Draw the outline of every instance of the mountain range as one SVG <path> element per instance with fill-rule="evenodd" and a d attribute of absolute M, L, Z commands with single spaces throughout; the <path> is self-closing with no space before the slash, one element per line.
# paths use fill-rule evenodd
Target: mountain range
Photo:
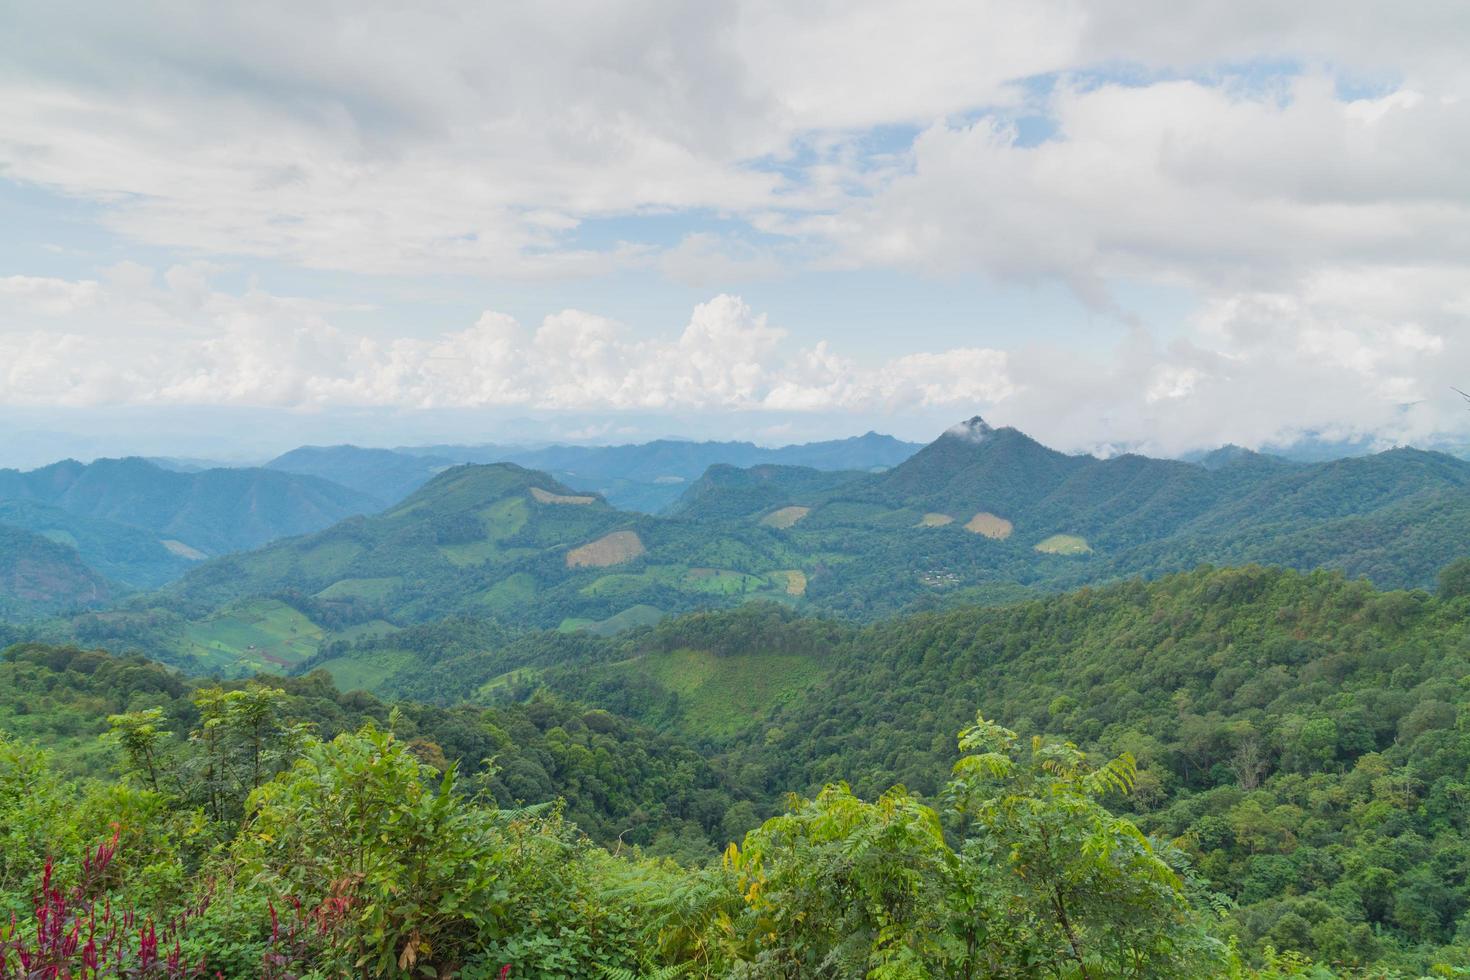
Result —
<path fill-rule="evenodd" d="M 824 470 L 880 470 L 899 464 L 923 446 L 871 432 L 859 437 L 770 448 L 747 442 L 660 440 L 642 444 L 605 446 L 556 445 L 537 447 L 492 445 L 439 445 L 385 450 L 352 446 L 300 447 L 265 464 L 266 468 L 325 478 L 375 497 L 384 507 L 395 503 L 445 469 L 455 464 L 508 462 L 546 472 L 573 489 L 597 493 L 618 509 L 657 513 L 671 505 L 691 482 L 713 465 L 745 467 L 767 464 L 804 466 Z"/>
<path fill-rule="evenodd" d="M 1229 449 L 1194 463 L 1127 455 L 1106 459 L 1057 453 L 1011 428 L 993 428 L 977 418 L 955 426 L 908 459 L 883 472 L 829 471 L 775 464 L 710 467 L 661 517 L 629 511 L 540 471 L 509 463 L 451 465 L 389 509 L 201 564 L 165 590 L 75 622 L 78 635 L 97 645 L 152 648 L 186 666 L 227 672 L 298 664 L 337 646 L 447 617 L 491 618 L 514 629 L 585 629 L 608 633 L 693 609 L 735 605 L 756 598 L 866 622 L 901 610 L 1004 600 L 1137 575 L 1152 576 L 1208 563 L 1266 562 L 1302 568 L 1333 567 L 1392 588 L 1428 585 L 1440 567 L 1470 548 L 1470 464 L 1443 454 L 1404 449 L 1317 465 Z"/>
<path fill-rule="evenodd" d="M 258 547 L 282 537 L 318 530 L 353 514 L 379 509 L 373 498 L 325 480 L 252 468 L 218 468 L 188 472 L 167 469 L 141 458 L 100 459 L 87 465 L 70 459 L 31 471 L 0 470 L 0 525 L 40 536 L 69 551 L 96 576 L 112 584 L 100 591 L 85 587 L 78 595 L 102 595 L 161 586 L 209 557 Z M 65 590 L 56 590 L 42 605 L 51 606 L 60 601 Z"/>

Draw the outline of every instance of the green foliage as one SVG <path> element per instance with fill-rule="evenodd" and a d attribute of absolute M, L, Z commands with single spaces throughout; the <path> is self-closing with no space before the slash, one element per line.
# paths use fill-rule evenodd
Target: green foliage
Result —
<path fill-rule="evenodd" d="M 19 905 L 18 881 L 34 871 L 48 848 L 95 840 L 98 807 L 112 811 L 123 864 L 92 888 L 91 900 L 143 909 L 163 922 L 192 922 L 185 941 L 188 961 L 261 976 L 546 976 L 932 977 L 1031 976 L 1042 963 L 1069 977 L 1053 932 L 1064 929 L 1081 977 L 1106 976 L 1201 975 L 1224 963 L 1224 945 L 1203 937 L 1202 916 L 1128 821 L 1106 814 L 1094 797 L 1127 781 L 1121 770 L 1088 771 L 1070 746 L 1040 748 L 991 790 L 964 776 L 948 794 L 970 819 L 956 847 L 947 840 L 939 813 L 897 786 L 869 804 L 838 783 L 754 830 L 718 864 L 687 870 L 665 861 L 609 854 L 577 833 L 554 805 L 512 810 L 460 794 L 455 770 L 427 765 L 411 744 L 372 724 L 328 742 L 305 738 L 287 767 L 250 793 L 243 824 L 215 824 L 219 845 L 200 849 L 206 814 L 178 798 L 99 785 L 80 788 L 54 781 L 40 755 L 0 740 L 0 790 L 33 783 L 40 792 L 0 797 L 10 830 L 0 840 L 0 901 Z M 1072 918 L 1024 908 L 1037 886 L 1063 897 Z M 234 700 L 242 719 L 272 711 L 270 696 Z M 1013 858 L 980 864 L 977 855 L 1010 847 Z M 963 768 L 995 780 L 1001 768 L 983 762 Z M 219 694 L 208 694 L 206 717 L 224 717 Z M 129 731 L 148 726 L 148 718 L 118 723 Z M 1084 893 L 1092 884 L 1107 891 L 1094 899 Z M 10 955 L 0 946 L 0 973 Z"/>
<path fill-rule="evenodd" d="M 1225 947 L 1210 937 L 1186 894 L 1184 878 L 1165 858 L 1181 859 L 1172 849 L 1157 850 L 1131 821 L 1111 814 L 1101 800 L 1133 791 L 1138 776 L 1133 758 L 1126 753 L 1093 769 L 1084 754 L 1070 743 L 1034 738 L 1026 758 L 1019 757 L 1016 734 L 978 716 L 975 725 L 960 732 L 960 749 L 979 752 L 961 758 L 945 794 L 969 829 L 960 853 L 955 886 L 967 913 L 959 926 L 969 952 L 968 970 L 988 976 L 1025 975 L 1173 977 L 1217 973 L 1227 960 Z"/>
<path fill-rule="evenodd" d="M 1444 564 L 1470 550 L 1470 463 L 1440 454 L 1401 449 L 1364 458 L 1305 466 L 1253 455 L 1198 464 L 1128 455 L 1106 460 L 1057 454 L 1014 430 L 979 425 L 972 436 L 946 435 L 886 473 L 837 473 L 783 466 L 715 467 L 692 486 L 673 516 L 660 518 L 620 511 L 595 496 L 567 504 L 576 491 L 546 474 L 508 463 L 447 468 L 389 511 L 201 565 L 162 596 L 137 597 L 125 611 L 75 618 L 76 639 L 120 650 L 139 644 L 196 669 L 244 673 L 270 663 L 286 666 L 320 653 L 342 632 L 369 623 L 403 627 L 446 617 L 490 617 L 517 629 L 584 628 L 611 635 L 663 616 L 763 599 L 867 621 L 906 610 L 1005 600 L 1133 575 L 1158 576 L 1209 562 L 1271 562 L 1299 568 L 1334 567 L 1388 586 L 1427 587 Z M 567 563 L 569 552 L 612 533 L 635 534 L 645 551 L 605 568 Z M 966 522 L 980 511 L 999 516 L 1015 533 L 1000 541 L 966 530 Z M 789 527 L 764 527 L 759 516 L 797 505 L 810 512 Z M 304 619 L 256 615 L 256 604 L 285 602 Z M 343 674 L 390 685 L 377 668 L 353 674 Z M 921 526 L 926 513 L 955 518 L 943 526 Z M 422 477 L 422 460 L 392 458 Z"/>

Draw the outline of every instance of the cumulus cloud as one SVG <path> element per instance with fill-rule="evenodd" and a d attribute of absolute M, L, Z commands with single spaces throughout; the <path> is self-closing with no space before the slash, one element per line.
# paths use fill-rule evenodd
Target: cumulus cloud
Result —
<path fill-rule="evenodd" d="M 338 326 L 333 315 L 344 311 L 329 304 L 250 291 L 236 295 L 211 286 L 208 266 L 173 267 L 160 276 L 132 264 L 109 270 L 105 283 L 34 282 L 17 277 L 0 278 L 0 404 L 160 404 L 300 407 L 353 405 L 427 409 L 519 406 L 531 409 L 645 411 L 900 409 L 964 403 L 1010 391 L 1003 351 L 966 349 L 902 357 L 873 369 L 863 369 L 820 343 L 809 349 L 793 348 L 786 332 L 736 297 L 722 294 L 696 306 L 682 329 L 659 336 L 641 336 L 609 318 L 574 308 L 549 315 L 533 328 L 489 310 L 467 327 L 427 337 L 372 338 Z M 62 309 L 36 296 L 64 296 L 86 294 L 88 309 Z M 119 318 L 153 325 L 147 332 L 116 326 Z"/>
<path fill-rule="evenodd" d="M 1303 437 L 1374 438 L 1386 445 L 1470 434 L 1470 416 L 1450 389 L 1470 355 L 1470 335 L 1460 328 L 1470 307 L 1470 284 L 1453 274 L 1369 269 L 1318 274 L 1298 290 L 1225 294 L 1204 304 L 1181 334 L 1165 344 L 1138 328 L 1115 350 L 1098 354 L 1035 341 L 1007 350 L 973 346 L 906 354 L 873 364 L 831 340 L 797 346 L 786 331 L 733 295 L 722 294 L 695 306 L 684 325 L 650 335 L 589 311 L 562 310 L 531 326 L 489 310 L 468 326 L 428 336 L 371 337 L 339 325 L 347 309 L 253 290 L 235 294 L 212 286 L 208 268 L 173 268 L 160 275 L 128 265 L 85 285 L 58 281 L 45 288 L 0 277 L 0 403 L 12 405 L 204 405 L 296 408 L 501 409 L 629 414 L 756 413 L 778 418 L 843 413 L 934 419 L 982 411 L 995 422 L 1016 424 L 1058 448 L 1107 452 L 1129 447 L 1165 454 L 1233 442 L 1258 447 Z M 90 301 L 84 310 L 39 312 L 34 294 L 66 295 L 78 284 Z M 117 316 L 154 324 L 145 334 L 116 328 Z"/>
<path fill-rule="evenodd" d="M 834 215 L 806 219 L 804 230 L 838 241 L 852 266 L 879 264 L 958 273 L 982 271 L 998 278 L 1061 279 L 1097 305 L 1108 306 L 1106 282 L 1123 277 L 1176 281 L 1211 289 L 1285 282 L 1338 263 L 1459 264 L 1470 251 L 1470 175 L 1455 162 L 1470 152 L 1470 101 L 1433 100 L 1402 90 L 1374 99 L 1339 100 L 1328 77 L 1300 76 L 1284 91 L 1242 93 L 1194 81 L 1058 88 L 1046 102 L 1058 133 L 1040 143 L 1021 143 L 1015 126 L 990 118 L 971 123 L 936 123 L 915 139 L 912 171 Z"/>
<path fill-rule="evenodd" d="M 777 0 L 447 5 L 264 2 L 194 12 L 167 2 L 104 6 L 58 1 L 0 7 L 0 177 L 80 200 L 123 240 L 210 256 L 255 256 L 298 267 L 401 276 L 469 275 L 480 280 L 593 277 L 634 267 L 713 294 L 683 325 L 632 329 L 592 311 L 564 310 L 531 325 L 491 311 L 471 323 L 393 337 L 351 328 L 333 304 L 215 287 L 207 262 L 156 271 L 126 262 L 82 280 L 16 275 L 0 279 L 0 402 L 544 407 L 655 411 L 990 410 L 1070 449 L 1131 442 L 1169 451 L 1228 439 L 1255 445 L 1303 431 L 1347 432 L 1394 440 L 1463 429 L 1466 413 L 1444 397 L 1456 366 L 1470 363 L 1470 59 L 1470 20 L 1452 3 L 1387 8 L 1371 0 L 1198 4 L 1032 0 L 782 3 Z M 1193 314 L 1156 335 L 1139 328 L 1106 356 L 1026 341 L 1004 351 L 982 342 L 929 351 L 919 323 L 909 353 L 874 365 L 857 336 L 802 344 L 728 294 L 746 281 L 798 276 L 812 267 L 1066 284 L 1112 326 L 1145 322 L 1120 296 L 1122 283 L 1167 284 L 1194 297 Z M 674 215 L 679 230 L 641 233 Z M 599 221 L 618 221 L 618 236 L 596 234 Z"/>

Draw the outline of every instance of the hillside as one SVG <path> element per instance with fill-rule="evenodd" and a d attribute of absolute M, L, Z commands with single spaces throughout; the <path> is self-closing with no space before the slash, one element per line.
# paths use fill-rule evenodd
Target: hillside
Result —
<path fill-rule="evenodd" d="M 155 533 L 162 540 L 175 542 L 181 554 L 192 552 L 214 555 L 258 547 L 278 538 L 316 531 L 351 515 L 378 510 L 375 499 L 322 479 L 258 469 L 219 468 L 187 473 L 167 470 L 139 458 L 99 459 L 88 465 L 70 459 L 33 471 L 0 470 L 0 501 L 25 501 L 52 506 L 77 516 L 121 524 Z"/>
<path fill-rule="evenodd" d="M 847 470 L 824 471 L 808 467 L 765 464 L 744 468 L 722 464 L 709 467 L 701 477 L 688 487 L 666 512 L 669 517 L 683 517 L 700 520 L 737 519 L 782 507 L 817 503 L 833 491 L 850 486 L 865 475 Z"/>
<path fill-rule="evenodd" d="M 105 578 L 136 589 L 157 588 L 175 579 L 207 556 L 174 542 L 171 547 L 156 533 L 118 522 L 74 514 L 59 507 L 30 500 L 0 500 L 0 524 L 38 533 L 58 543 L 75 549 L 83 562 Z"/>
<path fill-rule="evenodd" d="M 0 618 L 21 622 L 50 613 L 99 605 L 112 597 L 113 589 L 102 577 L 83 563 L 75 550 L 38 534 L 0 523 Z"/>
<path fill-rule="evenodd" d="M 677 612 L 761 595 L 795 602 L 804 581 L 778 530 L 753 525 L 734 535 L 712 534 L 698 526 L 617 511 L 599 497 L 578 492 L 542 474 L 510 464 L 457 467 L 443 473 L 405 501 L 381 514 L 350 519 L 317 534 L 284 540 L 257 551 L 223 557 L 200 566 L 165 592 L 76 623 L 76 635 L 86 642 L 117 648 L 152 647 L 175 663 L 194 663 L 197 669 L 236 671 L 297 664 L 327 644 L 370 632 L 382 632 L 447 615 L 492 617 L 515 626 L 614 629 Z"/>
<path fill-rule="evenodd" d="M 266 469 L 325 479 L 371 497 L 384 507 L 397 503 L 426 483 L 437 473 L 456 464 L 453 459 L 345 445 L 326 447 L 302 446 L 263 464 Z"/>
<path fill-rule="evenodd" d="M 1333 573 L 1260 568 L 1207 569 L 1007 605 L 903 617 L 860 628 L 763 604 L 674 618 L 614 640 L 550 633 L 510 638 L 454 627 L 337 651 L 330 669 L 363 662 L 393 646 L 416 656 L 374 684 L 384 695 L 513 704 L 548 690 L 648 726 L 699 751 L 758 808 L 789 792 L 808 794 L 841 777 L 868 800 L 900 784 L 926 798 L 938 798 L 960 753 L 948 733 L 980 714 L 1022 734 L 1073 739 L 1097 761 L 1130 752 L 1141 767 L 1134 793 L 1109 800 L 1146 831 L 1182 846 L 1207 889 L 1224 895 L 1230 926 L 1246 950 L 1294 949 L 1341 969 L 1371 964 L 1412 977 L 1463 955 L 1462 923 L 1470 911 L 1470 879 L 1461 873 L 1470 833 L 1462 808 L 1470 744 L 1463 730 L 1463 679 L 1470 674 L 1470 558 L 1444 570 L 1437 593 L 1382 591 Z"/>
<path fill-rule="evenodd" d="M 1470 745 L 1464 731 L 1463 680 L 1470 672 L 1470 558 L 1445 571 L 1438 597 L 1421 592 L 1381 592 L 1338 575 L 1252 567 L 1206 570 L 1019 604 L 897 619 L 856 633 L 786 616 L 717 612 L 668 622 L 652 635 L 633 637 L 599 666 L 543 670 L 539 682 L 709 745 L 724 769 L 757 779 L 766 792 L 809 792 L 845 772 L 859 795 L 871 798 L 897 783 L 925 795 L 938 794 L 958 752 L 945 733 L 979 712 L 1015 731 L 1072 737 L 1099 759 L 1129 751 L 1142 767 L 1135 793 L 1119 803 L 1144 830 L 1181 842 L 1201 875 L 1239 907 L 1230 916 L 1247 948 L 1269 943 L 1343 966 L 1377 961 L 1416 976 L 1435 958 L 1454 960 L 1470 905 L 1470 881 L 1462 872 L 1470 834 L 1461 804 Z M 771 692 L 772 655 L 779 651 L 803 667 L 783 670 L 789 688 Z"/>
<path fill-rule="evenodd" d="M 299 664 L 327 646 L 447 616 L 490 617 L 513 627 L 584 629 L 608 634 L 693 609 L 732 606 L 758 597 L 865 622 L 901 611 L 975 602 L 996 602 L 1139 574 L 1154 576 L 1211 562 L 1270 562 L 1301 568 L 1335 567 L 1387 586 L 1428 585 L 1439 567 L 1470 549 L 1470 464 L 1439 454 L 1405 450 L 1311 466 L 1249 456 L 1205 465 L 1127 455 L 1104 460 L 1056 453 L 1017 432 L 971 420 L 886 473 L 843 473 L 784 466 L 714 467 L 691 486 L 669 518 L 619 511 L 602 498 L 514 464 L 466 465 L 447 470 L 390 510 L 201 565 L 166 593 L 78 623 L 77 637 L 117 649 L 150 644 L 179 662 L 219 671 Z"/>
<path fill-rule="evenodd" d="M 747 442 L 699 442 L 669 439 L 634 445 L 518 447 L 502 446 L 436 446 L 404 448 L 403 452 L 470 463 L 509 462 L 547 472 L 573 488 L 599 493 L 617 508 L 658 514 L 674 503 L 688 486 L 712 466 L 749 467 L 767 465 L 796 466 L 824 470 L 879 470 L 898 465 L 922 447 L 871 431 L 858 437 L 770 448 Z"/>

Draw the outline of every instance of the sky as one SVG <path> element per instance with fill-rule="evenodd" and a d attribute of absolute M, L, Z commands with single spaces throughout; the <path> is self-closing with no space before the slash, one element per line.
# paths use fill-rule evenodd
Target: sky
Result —
<path fill-rule="evenodd" d="M 131 452 L 244 460 L 307 443 L 632 441 L 669 435 L 785 443 L 879 431 L 922 440 L 975 413 L 1068 451 L 1179 453 L 1231 443 L 1263 448 L 1310 438 L 1388 446 L 1469 444 L 1470 319 L 1470 12 L 1459 2 L 1031 0 L 458 3 L 381 0 L 234 3 L 0 4 L 0 465 Z"/>

